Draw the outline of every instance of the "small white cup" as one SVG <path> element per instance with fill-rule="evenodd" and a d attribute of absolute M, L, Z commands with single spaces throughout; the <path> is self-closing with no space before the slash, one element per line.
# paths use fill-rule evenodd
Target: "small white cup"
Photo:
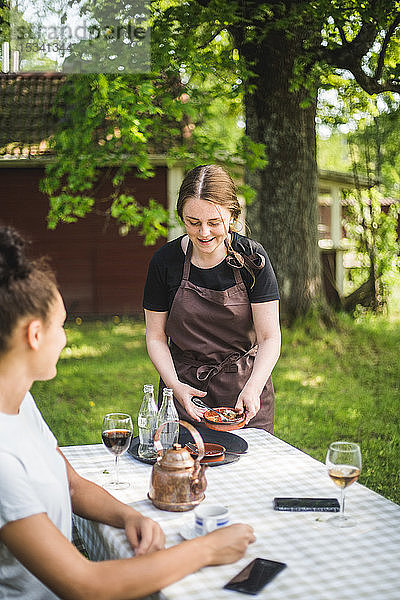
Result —
<path fill-rule="evenodd" d="M 195 531 L 197 535 L 204 535 L 219 528 L 229 525 L 229 509 L 222 505 L 205 505 L 203 506 L 199 506 L 194 510 L 195 526 Z"/>

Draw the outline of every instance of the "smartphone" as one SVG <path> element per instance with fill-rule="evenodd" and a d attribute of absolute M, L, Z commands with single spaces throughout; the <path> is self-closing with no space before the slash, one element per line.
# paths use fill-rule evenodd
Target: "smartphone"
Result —
<path fill-rule="evenodd" d="M 340 506 L 337 498 L 304 498 L 282 497 L 280 498 L 274 498 L 273 505 L 274 510 L 283 511 L 306 511 L 329 512 L 339 512 Z"/>
<path fill-rule="evenodd" d="M 277 562 L 260 558 L 256 558 L 224 586 L 224 589 L 228 589 L 237 591 L 252 595 L 255 595 L 281 571 L 287 566 L 285 563 Z"/>

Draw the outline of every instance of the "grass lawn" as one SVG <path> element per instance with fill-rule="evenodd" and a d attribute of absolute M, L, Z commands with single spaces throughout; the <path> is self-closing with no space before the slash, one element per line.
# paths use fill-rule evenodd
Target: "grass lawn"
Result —
<path fill-rule="evenodd" d="M 360 442 L 363 456 L 363 469 L 360 482 L 400 504 L 400 438 L 399 415 L 400 383 L 400 313 L 393 313 L 391 317 L 365 318 L 355 322 L 346 316 L 340 317 L 338 330 L 323 329 L 313 321 L 283 331 L 282 355 L 273 373 L 276 396 L 275 435 L 324 462 L 327 446 L 332 441 L 344 439 Z M 35 383 L 33 393 L 38 405 L 61 445 L 100 443 L 102 418 L 107 412 L 118 411 L 129 412 L 136 421 L 144 383 L 154 383 L 157 390 L 158 377 L 146 354 L 143 322 L 116 319 L 106 322 L 69 323 L 66 327 L 68 342 L 60 358 L 57 378 L 53 381 Z"/>

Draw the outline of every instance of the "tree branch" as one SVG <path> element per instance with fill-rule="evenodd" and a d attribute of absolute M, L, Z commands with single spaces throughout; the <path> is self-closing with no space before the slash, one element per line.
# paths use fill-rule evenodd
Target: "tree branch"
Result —
<path fill-rule="evenodd" d="M 384 61 L 388 45 L 393 34 L 400 23 L 400 12 L 396 17 L 386 33 L 379 56 L 375 77 L 378 81 L 380 79 L 383 71 Z"/>
<path fill-rule="evenodd" d="M 374 23 L 366 23 L 361 28 L 357 36 L 352 41 L 333 49 L 325 48 L 320 48 L 316 55 L 322 60 L 335 67 L 344 69 L 350 71 L 354 76 L 359 85 L 369 94 L 374 94 L 386 91 L 400 92 L 400 85 L 397 80 L 379 81 L 381 73 L 376 72 L 373 76 L 368 76 L 362 68 L 362 60 L 370 49 L 374 42 L 378 31 L 378 26 Z M 400 15 L 398 15 L 385 36 L 385 49 L 382 54 L 383 46 L 382 46 L 380 59 L 382 62 L 381 72 L 382 70 L 385 53 L 390 39 L 399 23 Z"/>
<path fill-rule="evenodd" d="M 347 45 L 348 43 L 348 42 L 346 38 L 345 33 L 342 27 L 338 27 L 339 32 L 340 36 L 343 46 Z"/>
<path fill-rule="evenodd" d="M 225 29 L 226 29 L 226 26 L 222 25 L 219 29 L 208 38 L 207 41 L 198 46 L 197 47 L 198 50 L 202 50 L 206 48 L 215 38 L 218 35 Z"/>
<path fill-rule="evenodd" d="M 376 37 L 378 29 L 377 25 L 373 23 L 363 24 L 357 36 L 350 42 L 346 41 L 346 43 L 333 49 L 326 48 L 322 50 L 326 60 L 332 64 L 336 64 L 339 66 L 343 66 L 346 64 L 355 62 L 355 59 L 361 60 L 371 47 Z"/>

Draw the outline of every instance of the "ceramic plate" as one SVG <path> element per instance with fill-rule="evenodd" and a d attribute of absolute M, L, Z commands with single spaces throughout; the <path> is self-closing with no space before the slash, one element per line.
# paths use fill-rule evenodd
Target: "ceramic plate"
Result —
<path fill-rule="evenodd" d="M 236 462 L 239 460 L 240 456 L 238 455 L 226 453 L 223 459 L 219 461 L 204 463 L 209 467 L 215 467 Z"/>
<path fill-rule="evenodd" d="M 246 440 L 232 433 L 223 431 L 215 431 L 204 426 L 204 424 L 196 423 L 195 426 L 201 435 L 204 442 L 215 443 L 222 445 L 226 448 L 226 453 L 223 460 L 215 463 L 208 463 L 209 466 L 219 466 L 235 462 L 240 459 L 238 455 L 246 452 L 248 448 Z M 139 437 L 137 436 L 132 438 L 130 446 L 127 452 L 131 456 L 136 460 L 151 465 L 155 463 L 155 459 L 144 459 L 138 455 Z M 188 441 L 194 443 L 193 438 L 189 431 L 180 425 L 179 440 L 180 445 L 185 446 Z"/>
<path fill-rule="evenodd" d="M 225 447 L 221 446 L 223 445 L 206 442 L 204 444 L 205 451 L 205 455 L 200 464 L 207 464 L 211 462 L 219 462 L 223 460 L 225 453 Z M 193 459 L 198 457 L 198 450 L 196 444 L 188 442 L 185 447 L 190 453 Z"/>
<path fill-rule="evenodd" d="M 196 422 L 195 427 L 199 432 L 204 442 L 215 443 L 219 444 L 225 447 L 227 453 L 233 452 L 234 453 L 242 454 L 247 451 L 248 447 L 247 441 L 233 433 L 222 431 L 217 431 L 209 429 L 203 424 Z M 183 446 L 188 442 L 194 442 L 191 433 L 185 428 L 180 425 L 179 441 Z"/>
<path fill-rule="evenodd" d="M 154 459 L 144 459 L 138 455 L 139 437 L 132 438 L 131 444 L 127 452 L 131 456 L 135 459 L 146 464 L 152 465 L 157 461 Z M 224 458 L 215 462 L 209 462 L 205 463 L 210 467 L 219 466 L 239 461 L 239 455 L 226 453 L 225 454 Z M 184 445 L 184 443 L 181 444 Z"/>

